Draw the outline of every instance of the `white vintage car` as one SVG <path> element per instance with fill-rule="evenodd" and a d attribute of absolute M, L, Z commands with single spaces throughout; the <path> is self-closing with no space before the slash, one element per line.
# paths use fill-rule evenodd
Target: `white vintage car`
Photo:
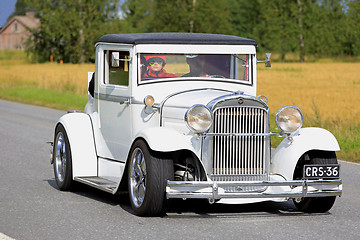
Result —
<path fill-rule="evenodd" d="M 265 201 L 285 201 L 292 199 L 299 210 L 306 212 L 326 212 L 333 206 L 336 196 L 342 195 L 342 182 L 335 152 L 340 150 L 337 140 L 329 131 L 318 128 L 302 128 L 303 115 L 297 106 L 284 106 L 276 113 L 276 122 L 279 132 L 270 132 L 270 114 L 266 96 L 256 94 L 257 81 L 256 68 L 258 61 L 256 55 L 257 41 L 236 36 L 190 33 L 141 33 L 137 34 L 112 34 L 103 36 L 97 41 L 95 72 L 89 84 L 89 100 L 83 111 L 70 111 L 59 119 L 55 129 L 52 159 L 56 182 L 60 190 L 69 190 L 74 180 L 114 194 L 127 190 L 134 213 L 143 216 L 158 216 L 165 213 L 170 199 L 176 198 L 187 199 L 191 198 L 206 199 L 211 203 L 249 203 Z M 282 136 L 286 138 L 271 152 L 270 136 Z M 270 56 L 266 55 L 265 65 L 270 65 Z"/>

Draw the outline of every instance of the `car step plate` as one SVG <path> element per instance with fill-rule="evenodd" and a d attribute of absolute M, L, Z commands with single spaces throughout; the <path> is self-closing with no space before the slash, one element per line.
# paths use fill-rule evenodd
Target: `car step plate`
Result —
<path fill-rule="evenodd" d="M 91 186 L 96 188 L 110 193 L 114 193 L 114 191 L 117 187 L 119 185 L 115 182 L 99 177 L 75 177 L 74 180 Z"/>

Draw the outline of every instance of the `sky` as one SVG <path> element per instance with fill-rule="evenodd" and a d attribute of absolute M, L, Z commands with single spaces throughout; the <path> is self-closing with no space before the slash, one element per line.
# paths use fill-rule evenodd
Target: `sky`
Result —
<path fill-rule="evenodd" d="M 7 18 L 14 12 L 15 8 L 16 0 L 0 0 L 0 27 L 3 27 L 6 23 Z"/>
<path fill-rule="evenodd" d="M 0 0 L 0 27 L 3 27 L 6 23 L 8 17 L 13 13 L 15 9 L 15 5 L 17 1 L 18 0 Z M 123 3 L 123 0 L 121 0 L 120 3 Z"/>

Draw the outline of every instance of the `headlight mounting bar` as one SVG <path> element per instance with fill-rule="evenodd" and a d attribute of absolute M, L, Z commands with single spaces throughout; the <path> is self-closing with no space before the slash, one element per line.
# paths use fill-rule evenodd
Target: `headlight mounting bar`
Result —
<path fill-rule="evenodd" d="M 285 136 L 289 135 L 282 132 L 272 132 L 268 133 L 203 133 L 199 135 L 214 136 L 224 136 L 241 137 L 249 137 L 256 136 L 263 137 L 272 136 L 276 136 L 283 137 L 281 136 Z"/>

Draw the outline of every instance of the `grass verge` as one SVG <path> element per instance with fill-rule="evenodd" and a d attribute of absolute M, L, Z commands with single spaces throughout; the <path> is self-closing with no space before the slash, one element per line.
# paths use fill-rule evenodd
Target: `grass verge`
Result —
<path fill-rule="evenodd" d="M 81 96 L 74 93 L 66 93 L 55 91 L 55 90 L 26 87 L 19 87 L 15 88 L 0 88 L 0 95 L 2 99 L 24 103 L 58 109 L 61 110 L 83 110 L 87 101 L 87 96 Z"/>

